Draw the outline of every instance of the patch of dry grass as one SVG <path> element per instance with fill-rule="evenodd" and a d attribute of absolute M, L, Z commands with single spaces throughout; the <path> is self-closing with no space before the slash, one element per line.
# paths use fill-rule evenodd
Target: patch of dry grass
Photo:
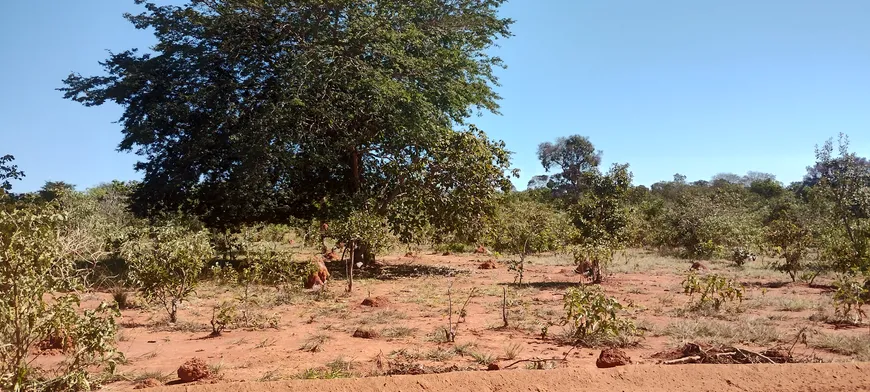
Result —
<path fill-rule="evenodd" d="M 782 335 L 769 321 L 762 318 L 742 318 L 729 322 L 704 319 L 672 321 L 662 332 L 663 335 L 670 336 L 679 344 L 687 342 L 702 343 L 717 345 L 731 345 L 739 343 L 747 344 L 766 345 L 781 341 Z"/>
<path fill-rule="evenodd" d="M 810 340 L 809 346 L 839 354 L 851 356 L 858 361 L 866 361 L 870 360 L 870 336 L 864 333 L 857 335 L 848 335 L 836 334 L 838 335 L 820 333 Z"/>

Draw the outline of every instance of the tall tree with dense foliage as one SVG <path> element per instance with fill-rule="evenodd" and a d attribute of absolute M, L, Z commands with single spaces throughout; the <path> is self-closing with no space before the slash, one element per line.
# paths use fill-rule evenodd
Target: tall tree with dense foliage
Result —
<path fill-rule="evenodd" d="M 506 174 L 510 158 L 502 143 L 493 141 L 465 120 L 477 110 L 498 111 L 495 70 L 504 64 L 490 52 L 497 39 L 509 36 L 511 21 L 497 15 L 503 0 L 438 0 L 422 2 L 357 0 L 330 2 L 307 0 L 194 0 L 184 6 L 159 6 L 147 2 L 143 14 L 125 16 L 138 28 L 153 30 L 158 42 L 147 55 L 133 50 L 112 54 L 104 63 L 105 75 L 88 77 L 72 74 L 65 80 L 64 97 L 91 106 L 112 102 L 123 106 L 121 151 L 134 151 L 144 158 L 136 167 L 145 177 L 132 196 L 135 209 L 142 214 L 181 210 L 193 212 L 212 226 L 223 227 L 251 221 L 285 221 L 291 217 L 307 219 L 342 218 L 359 209 L 386 217 L 397 232 L 428 224 L 445 230 L 472 227 L 493 204 L 498 189 L 510 189 Z"/>
<path fill-rule="evenodd" d="M 601 151 L 597 150 L 588 138 L 580 135 L 558 138 L 555 143 L 547 142 L 540 144 L 538 148 L 538 157 L 546 172 L 555 171 L 551 176 L 536 176 L 535 181 L 542 183 L 546 182 L 547 187 L 551 188 L 555 197 L 576 201 L 589 181 L 598 173 L 598 167 L 601 161 Z"/>
<path fill-rule="evenodd" d="M 614 164 L 607 173 L 602 173 L 599 168 L 602 152 L 596 149 L 588 138 L 577 135 L 557 139 L 555 143 L 545 142 L 538 147 L 538 155 L 545 170 L 554 174 L 550 175 L 546 186 L 551 192 L 553 198 L 567 210 L 574 224 L 580 231 L 580 238 L 583 243 L 611 247 L 619 246 L 625 239 L 625 229 L 628 223 L 627 212 L 627 199 L 631 184 L 632 176 L 627 165 Z M 539 176 L 536 182 L 543 182 Z"/>
<path fill-rule="evenodd" d="M 841 134 L 838 147 L 839 156 L 835 156 L 833 141 L 829 140 L 816 151 L 817 164 L 809 168 L 808 178 L 817 182 L 810 192 L 810 197 L 819 219 L 817 226 L 822 257 L 836 269 L 843 272 L 855 272 L 870 273 L 870 165 L 866 164 L 867 160 L 849 151 L 848 138 Z"/>

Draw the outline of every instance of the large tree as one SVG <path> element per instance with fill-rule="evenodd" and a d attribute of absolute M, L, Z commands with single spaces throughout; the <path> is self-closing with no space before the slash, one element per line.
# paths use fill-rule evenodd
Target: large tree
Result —
<path fill-rule="evenodd" d="M 149 54 L 131 50 L 111 55 L 103 64 L 106 75 L 87 77 L 72 73 L 65 81 L 64 96 L 89 106 L 113 102 L 124 107 L 122 151 L 134 151 L 145 158 L 135 166 L 145 177 L 131 198 L 136 209 L 143 214 L 179 209 L 194 212 L 212 226 L 227 226 L 250 221 L 280 221 L 293 217 L 322 219 L 339 218 L 361 209 L 384 215 L 399 233 L 427 224 L 448 229 L 471 226 L 490 207 L 498 189 L 510 189 L 506 175 L 510 158 L 502 143 L 492 141 L 465 120 L 477 110 L 498 111 L 495 71 L 503 62 L 489 53 L 498 38 L 510 36 L 511 20 L 498 17 L 498 9 L 505 0 L 431 0 L 422 2 L 361 0 L 194 0 L 180 7 L 145 4 L 146 12 L 126 16 L 137 28 L 153 30 L 158 41 Z"/>

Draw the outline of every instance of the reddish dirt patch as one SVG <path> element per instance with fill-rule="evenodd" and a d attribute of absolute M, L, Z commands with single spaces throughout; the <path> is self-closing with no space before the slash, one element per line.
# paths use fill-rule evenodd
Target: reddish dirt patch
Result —
<path fill-rule="evenodd" d="M 485 247 L 481 245 L 476 248 L 474 253 L 477 254 L 489 254 L 489 251 Z"/>
<path fill-rule="evenodd" d="M 371 307 L 383 307 L 387 306 L 391 303 L 387 298 L 379 296 L 375 296 L 377 297 L 372 297 L 366 298 L 362 301 L 361 305 Z"/>
<path fill-rule="evenodd" d="M 36 350 L 43 355 L 57 355 L 62 354 L 65 350 L 72 349 L 74 345 L 74 343 L 71 338 L 60 335 L 54 335 L 56 336 L 51 336 L 44 340 L 37 343 Z"/>
<path fill-rule="evenodd" d="M 325 264 L 322 260 L 317 260 L 315 263 L 317 267 L 317 271 L 311 273 L 305 283 L 305 289 L 311 289 L 317 286 L 323 286 L 325 282 L 329 279 L 330 274 Z"/>
<path fill-rule="evenodd" d="M 487 260 L 479 265 L 478 269 L 484 269 L 486 270 L 497 269 L 497 264 L 492 260 Z"/>
<path fill-rule="evenodd" d="M 182 382 L 192 382 L 204 379 L 210 377 L 211 375 L 209 368 L 204 361 L 198 358 L 193 358 L 182 365 L 177 371 L 177 375 Z"/>
<path fill-rule="evenodd" d="M 596 362 L 596 366 L 599 368 L 610 368 L 620 366 L 624 366 L 632 363 L 630 357 L 626 353 L 619 349 L 613 348 L 607 348 L 602 350 Z"/>

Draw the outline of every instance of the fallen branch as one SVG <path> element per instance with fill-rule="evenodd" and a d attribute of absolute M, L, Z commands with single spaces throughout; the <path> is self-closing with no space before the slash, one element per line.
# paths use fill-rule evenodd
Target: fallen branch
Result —
<path fill-rule="evenodd" d="M 550 361 L 561 362 L 567 362 L 567 359 L 563 358 L 551 358 L 549 359 L 530 359 L 518 360 L 510 364 L 503 367 L 501 368 L 503 369 L 507 369 L 520 363 L 529 362 L 533 362 L 538 363 Z"/>
<path fill-rule="evenodd" d="M 666 365 L 681 364 L 692 363 L 698 361 L 700 361 L 702 357 L 700 356 L 689 356 L 691 357 L 686 357 L 668 361 L 661 362 Z"/>
<path fill-rule="evenodd" d="M 738 348 L 735 348 L 737 351 L 745 356 L 747 356 L 747 354 L 750 354 L 758 358 L 760 358 L 765 360 L 772 364 L 776 364 L 776 362 L 769 358 L 761 354 L 746 350 L 742 350 Z"/>

